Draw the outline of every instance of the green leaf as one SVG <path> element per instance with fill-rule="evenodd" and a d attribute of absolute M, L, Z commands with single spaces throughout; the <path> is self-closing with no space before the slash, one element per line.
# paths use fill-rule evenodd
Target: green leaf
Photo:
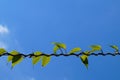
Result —
<path fill-rule="evenodd" d="M 9 53 L 13 55 L 18 55 L 19 53 L 17 51 L 13 50 L 13 51 Z M 8 62 L 12 61 L 13 57 L 13 56 L 10 55 L 10 57 L 9 55 L 7 60 Z"/>
<path fill-rule="evenodd" d="M 91 47 L 93 52 L 96 51 L 100 51 L 101 50 L 101 46 L 99 45 L 93 45 L 89 46 Z"/>
<path fill-rule="evenodd" d="M 4 48 L 0 48 L 0 55 L 4 54 L 6 51 Z"/>
<path fill-rule="evenodd" d="M 111 49 L 112 47 L 117 53 L 119 50 L 118 46 L 114 45 L 110 45 Z"/>
<path fill-rule="evenodd" d="M 12 68 L 17 64 L 18 64 L 23 60 L 23 56 L 21 55 L 15 55 L 14 57 L 13 55 L 12 62 Z"/>
<path fill-rule="evenodd" d="M 40 52 L 35 52 L 34 55 L 35 55 L 38 57 L 33 56 L 32 59 L 32 64 L 34 65 L 38 63 L 42 57 L 40 56 L 37 56 L 37 55 L 43 54 Z"/>
<path fill-rule="evenodd" d="M 14 50 L 12 50 L 14 51 L 10 52 L 10 54 L 13 54 L 9 56 L 8 57 L 7 61 L 10 62 L 12 61 L 12 68 L 17 64 L 18 64 L 23 60 L 23 56 L 18 54 L 20 53 Z M 11 56 L 13 55 L 14 55 L 15 56 Z"/>
<path fill-rule="evenodd" d="M 87 54 L 86 56 L 91 54 L 93 52 L 91 51 L 86 51 L 83 53 Z M 85 54 L 83 54 L 83 55 L 84 55 Z"/>
<path fill-rule="evenodd" d="M 66 45 L 64 43 L 54 42 L 52 43 L 57 46 L 59 48 L 61 48 L 66 49 Z"/>
<path fill-rule="evenodd" d="M 55 46 L 54 45 L 53 52 L 55 53 L 56 55 L 56 53 L 59 49 L 59 47 Z"/>
<path fill-rule="evenodd" d="M 66 45 L 62 43 L 58 45 L 60 48 L 66 49 Z"/>
<path fill-rule="evenodd" d="M 49 56 L 50 57 L 44 56 L 43 55 L 42 62 L 42 67 L 45 67 L 50 61 L 51 57 Z"/>
<path fill-rule="evenodd" d="M 68 53 L 70 54 L 74 54 L 74 53 L 82 51 L 81 50 L 81 48 L 77 47 L 78 48 L 74 48 Z"/>
<path fill-rule="evenodd" d="M 7 60 L 8 62 L 12 61 L 12 68 L 17 64 L 18 64 L 23 60 L 23 56 L 18 54 L 20 53 L 14 50 L 11 52 L 10 53 L 11 55 L 9 55 Z M 14 55 L 15 56 L 11 56 L 13 55 Z"/>
<path fill-rule="evenodd" d="M 56 42 L 51 43 L 55 45 L 53 49 L 53 52 L 56 54 L 57 51 L 60 50 L 61 50 L 62 53 L 62 51 L 61 48 L 65 50 L 66 50 L 66 45 L 62 43 Z"/>
<path fill-rule="evenodd" d="M 80 56 L 80 58 L 82 62 L 86 67 L 88 70 L 88 56 L 84 55 Z"/>
<path fill-rule="evenodd" d="M 84 52 L 85 54 L 83 54 L 82 56 L 80 56 L 80 58 L 83 64 L 86 66 L 86 68 L 88 69 L 88 55 L 91 54 L 91 51 L 86 51 Z M 87 54 L 87 55 L 84 55 Z"/>

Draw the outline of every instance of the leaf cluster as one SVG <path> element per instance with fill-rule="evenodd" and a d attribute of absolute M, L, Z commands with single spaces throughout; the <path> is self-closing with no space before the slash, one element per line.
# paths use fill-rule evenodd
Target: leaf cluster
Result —
<path fill-rule="evenodd" d="M 53 54 L 58 54 L 58 51 L 62 53 L 63 54 L 69 54 L 71 55 L 76 54 L 81 52 L 84 53 L 80 56 L 78 56 L 82 62 L 86 67 L 87 69 L 89 64 L 89 63 L 88 59 L 90 54 L 95 52 L 98 51 L 102 53 L 103 53 L 103 51 L 100 45 L 91 45 L 90 48 L 92 49 L 85 51 L 81 51 L 83 50 L 79 47 L 76 47 L 72 49 L 68 52 L 67 52 L 66 48 L 67 48 L 66 44 L 58 42 L 54 42 L 51 44 L 54 44 L 53 50 Z M 37 51 L 32 54 L 34 56 L 30 57 L 32 58 L 32 64 L 35 65 L 39 62 L 41 61 L 41 66 L 44 67 L 49 63 L 50 63 L 51 59 L 51 56 L 46 54 L 47 55 L 43 55 L 42 56 L 43 52 Z M 9 62 L 12 64 L 12 68 L 16 65 L 20 63 L 20 62 L 26 57 L 22 55 L 18 52 L 14 50 L 10 52 L 10 55 L 8 55 L 7 60 Z M 114 45 L 110 45 L 110 47 L 114 49 L 116 54 L 119 53 L 119 49 L 118 46 Z M 0 55 L 2 55 L 8 52 L 3 48 L 0 48 Z"/>

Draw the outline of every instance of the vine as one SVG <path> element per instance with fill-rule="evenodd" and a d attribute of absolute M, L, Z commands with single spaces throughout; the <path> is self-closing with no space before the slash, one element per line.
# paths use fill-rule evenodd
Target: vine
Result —
<path fill-rule="evenodd" d="M 40 60 L 42 63 L 42 65 L 40 66 L 45 67 L 50 61 L 52 56 L 58 57 L 61 56 L 76 56 L 76 57 L 81 59 L 82 63 L 86 66 L 87 69 L 88 67 L 88 63 L 89 65 L 88 61 L 88 57 L 92 55 L 97 56 L 102 55 L 100 56 L 105 56 L 109 55 L 114 56 L 120 55 L 118 46 L 114 45 L 110 45 L 109 47 L 113 48 L 115 52 L 113 53 L 104 53 L 100 45 L 93 45 L 89 46 L 91 47 L 91 50 L 83 51 L 82 52 L 81 48 L 77 47 L 74 48 L 68 52 L 67 53 L 66 46 L 64 43 L 55 42 L 51 43 L 54 44 L 53 53 L 51 54 L 47 54 L 43 52 L 37 51 L 30 54 L 23 54 L 19 52 L 14 50 L 10 52 L 7 52 L 4 48 L 0 48 L 0 57 L 4 56 L 8 56 L 7 59 L 8 62 L 12 63 L 12 68 L 17 64 L 18 64 L 24 59 L 27 57 L 32 58 L 32 64 L 34 65 L 38 63 Z M 60 53 L 61 54 L 58 54 L 58 50 Z M 99 53 L 94 53 L 97 51 Z"/>

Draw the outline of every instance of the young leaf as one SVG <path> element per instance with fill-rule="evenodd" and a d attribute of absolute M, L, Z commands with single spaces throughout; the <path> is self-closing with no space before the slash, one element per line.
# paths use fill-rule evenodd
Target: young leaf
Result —
<path fill-rule="evenodd" d="M 88 55 L 91 54 L 91 51 L 87 51 L 83 52 L 86 53 L 81 56 L 80 57 L 80 58 L 82 62 L 86 67 L 88 70 Z"/>
<path fill-rule="evenodd" d="M 13 55 L 12 62 L 12 68 L 17 64 L 18 64 L 23 60 L 23 56 L 21 55 L 15 55 L 14 57 Z"/>
<path fill-rule="evenodd" d="M 44 56 L 43 55 L 42 62 L 42 67 L 45 67 L 50 61 L 51 57 L 49 56 L 50 57 Z"/>
<path fill-rule="evenodd" d="M 74 48 L 68 53 L 70 54 L 74 54 L 74 53 L 82 51 L 81 50 L 81 48 L 77 47 L 78 48 Z"/>
<path fill-rule="evenodd" d="M 99 45 L 93 45 L 89 46 L 91 47 L 93 52 L 96 51 L 100 51 L 101 50 L 101 46 Z"/>
<path fill-rule="evenodd" d="M 18 64 L 23 60 L 23 56 L 21 55 L 17 55 L 20 53 L 18 52 L 14 50 L 15 51 L 13 51 L 9 53 L 15 56 L 10 56 L 12 55 L 8 56 L 8 61 L 7 59 L 8 62 L 12 61 L 12 68 L 17 64 Z"/>
<path fill-rule="evenodd" d="M 119 50 L 118 46 L 114 45 L 110 45 L 111 49 L 112 47 L 117 53 Z"/>
<path fill-rule="evenodd" d="M 55 55 L 58 50 L 60 50 L 63 54 L 63 50 L 62 52 L 61 48 L 65 50 L 66 52 L 66 45 L 62 43 L 56 42 L 51 43 L 55 45 L 53 49 L 53 53 L 54 51 Z"/>
<path fill-rule="evenodd" d="M 32 63 L 34 65 L 37 64 L 40 61 L 41 58 L 41 56 L 37 56 L 38 55 L 42 54 L 41 52 L 35 52 L 34 55 L 37 55 L 32 57 Z M 36 57 L 37 56 L 37 57 Z"/>
<path fill-rule="evenodd" d="M 57 50 L 60 50 L 58 49 L 60 48 L 55 45 L 53 49 L 53 51 L 56 55 Z"/>
<path fill-rule="evenodd" d="M 86 51 L 84 52 L 85 54 L 82 55 L 85 55 L 86 54 L 86 56 L 90 55 L 92 52 L 93 51 Z"/>
<path fill-rule="evenodd" d="M 66 45 L 62 43 L 61 42 L 58 46 L 61 48 L 66 49 Z"/>
<path fill-rule="evenodd" d="M 53 42 L 53 44 L 60 48 L 66 49 L 66 45 L 62 43 L 57 42 Z"/>
<path fill-rule="evenodd" d="M 10 54 L 15 55 L 20 54 L 16 51 L 14 49 L 11 53 L 10 51 Z M 13 57 L 13 56 L 10 55 L 10 57 L 9 55 L 7 60 L 8 62 L 12 61 Z"/>
<path fill-rule="evenodd" d="M 81 56 L 80 57 L 80 58 L 82 62 L 86 67 L 87 69 L 88 67 L 88 56 L 84 55 L 83 55 Z"/>
<path fill-rule="evenodd" d="M 6 51 L 4 48 L 0 48 L 0 55 L 4 54 Z"/>

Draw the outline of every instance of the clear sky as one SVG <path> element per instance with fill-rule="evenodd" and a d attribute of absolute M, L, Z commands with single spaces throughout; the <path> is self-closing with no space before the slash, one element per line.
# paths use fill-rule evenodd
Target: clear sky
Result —
<path fill-rule="evenodd" d="M 97 44 L 101 45 L 104 51 L 107 52 L 114 52 L 111 48 L 107 47 L 111 44 L 114 44 L 119 46 L 120 48 L 120 0 L 0 0 L 0 47 L 4 47 L 5 48 L 9 51 L 14 50 L 16 50 L 23 53 L 30 53 L 36 51 L 42 51 L 46 53 L 52 53 L 53 46 L 51 43 L 56 41 L 57 42 L 62 42 L 66 44 L 67 48 L 68 52 L 71 48 L 77 47 L 81 47 L 83 51 L 84 50 L 90 50 L 89 46 L 93 44 Z M 93 56 L 89 57 L 89 69 L 87 70 L 83 64 L 81 62 L 79 58 L 73 57 L 61 57 L 57 58 L 53 57 L 51 61 L 47 66 L 43 68 L 41 67 L 41 63 L 39 63 L 33 67 L 32 62 L 31 64 L 31 59 L 27 58 L 17 65 L 11 71 L 11 64 L 7 62 L 6 57 L 4 57 L 0 58 L 0 80 L 119 80 L 120 78 L 119 73 L 120 75 L 120 58 L 119 56 L 113 57 L 109 56 L 105 57 L 100 57 L 102 56 L 96 57 Z"/>

